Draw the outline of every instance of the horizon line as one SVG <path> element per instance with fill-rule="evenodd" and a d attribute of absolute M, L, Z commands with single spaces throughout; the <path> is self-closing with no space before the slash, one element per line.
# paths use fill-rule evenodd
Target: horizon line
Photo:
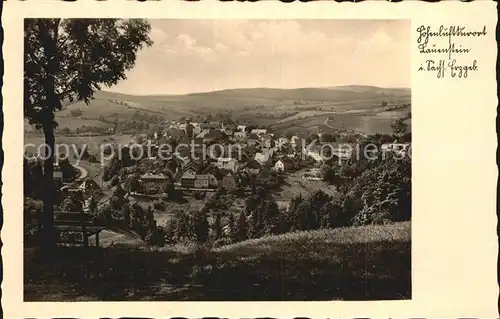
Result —
<path fill-rule="evenodd" d="M 197 94 L 203 94 L 219 92 L 233 90 L 248 90 L 257 89 L 280 90 L 287 90 L 310 89 L 333 89 L 347 87 L 368 87 L 382 89 L 404 89 L 411 90 L 411 87 L 405 86 L 386 86 L 366 85 L 347 84 L 343 85 L 323 86 L 291 87 L 293 88 L 268 87 L 237 87 L 231 88 L 217 89 L 209 91 L 198 91 L 182 93 L 152 93 L 144 94 L 128 93 L 121 91 L 117 91 L 109 90 L 109 88 L 99 90 L 103 92 L 122 94 L 126 95 L 141 96 L 181 96 Z"/>

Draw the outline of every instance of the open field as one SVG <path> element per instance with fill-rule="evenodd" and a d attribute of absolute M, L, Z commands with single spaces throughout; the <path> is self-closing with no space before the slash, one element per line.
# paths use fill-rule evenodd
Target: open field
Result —
<path fill-rule="evenodd" d="M 79 148 L 83 145 L 87 145 L 88 153 L 95 154 L 100 153 L 100 148 L 102 144 L 107 143 L 118 143 L 124 145 L 128 144 L 132 137 L 129 135 L 112 135 L 90 136 L 68 136 L 56 134 L 55 141 L 56 145 L 68 145 L 71 153 L 73 156 L 74 152 L 73 145 Z M 33 153 L 38 146 L 44 144 L 44 138 L 42 134 L 30 133 L 25 133 L 24 138 L 24 142 L 26 146 L 28 143 L 35 144 L 35 149 L 31 146 L 27 147 L 26 151 Z"/>
<path fill-rule="evenodd" d="M 364 86 L 343 86 L 331 88 L 273 89 L 269 88 L 232 89 L 219 91 L 178 95 L 162 95 L 140 96 L 103 91 L 97 92 L 94 99 L 87 105 L 81 101 L 65 106 L 63 110 L 57 113 L 57 117 L 71 117 L 70 111 L 80 109 L 84 117 L 97 119 L 102 116 L 107 119 L 130 119 L 136 111 L 152 114 L 161 114 L 170 119 L 176 119 L 183 117 L 213 115 L 220 111 L 224 112 L 232 111 L 235 121 L 242 115 L 242 120 L 252 114 L 273 115 L 280 117 L 287 112 L 293 117 L 296 112 L 311 111 L 331 111 L 340 112 L 352 109 L 363 108 L 371 109 L 380 105 L 384 101 L 391 105 L 409 102 L 411 94 L 409 89 L 397 88 L 383 88 Z"/>
<path fill-rule="evenodd" d="M 306 180 L 302 178 L 303 171 L 298 171 L 293 173 L 287 174 L 285 180 L 285 186 L 284 184 L 281 191 L 273 195 L 276 200 L 285 201 L 289 201 L 296 197 L 300 195 L 306 197 L 320 189 L 328 195 L 331 196 L 335 194 L 336 190 L 335 186 L 329 184 L 322 181 Z"/>
<path fill-rule="evenodd" d="M 294 115 L 278 121 L 278 123 L 282 123 L 290 121 L 298 120 L 302 118 L 316 117 L 325 115 L 327 115 L 325 116 L 337 114 L 335 112 L 331 111 L 302 111 Z"/>
<path fill-rule="evenodd" d="M 71 117 L 58 117 L 57 119 L 58 127 L 59 129 L 67 127 L 73 130 L 76 128 L 83 126 L 98 127 L 109 128 L 113 128 L 114 126 L 113 124 L 100 121 L 96 119 L 90 119 Z"/>
<path fill-rule="evenodd" d="M 60 248 L 53 256 L 44 256 L 37 252 L 25 255 L 24 282 L 24 295 L 26 301 L 97 300 L 161 300 L 165 301 L 228 300 L 265 300 L 269 301 L 290 300 L 366 300 L 411 299 L 411 226 L 409 222 L 388 225 L 291 233 L 248 241 L 220 248 L 214 251 L 205 249 L 193 251 L 188 245 L 183 252 L 174 247 L 153 251 L 120 248 L 92 249 L 87 250 Z"/>
<path fill-rule="evenodd" d="M 391 123 L 395 120 L 404 116 L 411 111 L 411 107 L 407 107 L 391 111 L 386 111 L 382 108 L 378 107 L 370 110 L 364 109 L 352 109 L 338 112 L 314 111 L 301 112 L 291 117 L 282 120 L 272 126 L 275 131 L 279 133 L 289 130 L 296 131 L 302 131 L 317 132 L 320 128 L 322 131 L 325 127 L 324 122 L 328 120 L 329 125 L 337 129 L 343 129 L 354 130 L 369 134 L 382 133 L 392 133 Z M 301 114 L 309 114 L 309 116 L 298 116 Z"/>

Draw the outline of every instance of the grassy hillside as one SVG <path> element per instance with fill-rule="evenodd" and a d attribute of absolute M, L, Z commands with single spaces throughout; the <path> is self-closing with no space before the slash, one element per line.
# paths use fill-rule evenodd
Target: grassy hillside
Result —
<path fill-rule="evenodd" d="M 162 300 L 166 301 L 187 300 L 193 301 L 200 300 L 265 300 L 269 301 L 286 300 L 302 301 L 307 300 L 375 300 L 411 298 L 411 223 L 387 225 L 293 233 L 247 241 L 210 251 L 205 249 L 193 251 L 165 248 L 160 251 L 132 250 L 114 248 L 82 250 L 78 249 L 60 249 L 57 253 L 65 257 L 33 255 L 26 259 L 24 273 L 25 300 L 33 301 L 46 300 Z"/>

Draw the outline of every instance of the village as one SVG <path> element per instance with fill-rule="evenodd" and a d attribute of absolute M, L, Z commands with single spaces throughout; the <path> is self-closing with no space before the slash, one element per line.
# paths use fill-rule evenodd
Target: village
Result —
<path fill-rule="evenodd" d="M 175 178 L 175 184 L 185 191 L 199 190 L 212 191 L 220 187 L 227 191 L 231 191 L 240 185 L 239 174 L 244 173 L 251 175 L 256 175 L 263 171 L 275 172 L 284 174 L 301 170 L 303 180 L 321 180 L 320 168 L 323 163 L 336 161 L 339 165 L 344 161 L 349 160 L 355 150 L 355 144 L 321 142 L 321 133 L 317 134 L 318 140 L 316 144 L 312 140 L 309 146 L 297 136 L 277 136 L 264 128 L 253 128 L 248 131 L 247 126 L 226 124 L 212 121 L 207 123 L 181 122 L 172 121 L 160 135 L 155 132 L 152 139 L 141 138 L 130 142 L 153 146 L 153 156 L 147 158 L 157 167 L 168 167 Z M 148 194 L 158 194 L 165 190 L 171 178 L 160 172 L 162 169 L 153 169 L 140 176 L 143 193 Z M 402 154 L 409 148 L 409 143 L 386 143 L 381 146 L 381 151 Z M 178 145 L 194 146 L 191 150 L 187 147 L 177 152 L 162 154 L 161 150 L 163 143 L 171 143 L 174 139 Z M 206 145 L 219 146 L 213 148 L 214 152 L 207 152 Z M 207 166 L 216 169 L 217 173 L 211 173 Z"/>
<path fill-rule="evenodd" d="M 308 182 L 318 189 L 325 187 L 325 173 L 322 169 L 325 164 L 339 166 L 357 156 L 363 156 L 363 150 L 359 149 L 359 142 L 363 136 L 349 142 L 332 142 L 335 138 L 332 133 L 318 133 L 306 138 L 288 134 L 277 135 L 269 128 L 260 128 L 253 126 L 213 121 L 206 121 L 201 123 L 185 120 L 161 122 L 152 133 L 135 135 L 126 146 L 114 145 L 115 157 L 126 149 L 130 152 L 126 157 L 132 157 L 137 149 L 141 148 L 141 157 L 126 164 L 124 160 L 112 159 L 105 164 L 101 161 L 104 176 L 118 161 L 118 168 L 105 179 L 109 182 L 106 188 L 102 180 L 98 182 L 75 169 L 77 178 L 73 180 L 63 179 L 60 165 L 56 163 L 54 171 L 54 178 L 62 194 L 79 193 L 86 213 L 93 208 L 88 205 L 94 200 L 108 202 L 117 184 L 129 197 L 144 200 L 169 199 L 169 189 L 174 189 L 185 195 L 191 195 L 195 192 L 212 193 L 220 189 L 230 193 L 239 188 L 243 193 L 250 193 L 256 177 L 263 174 L 272 174 L 284 176 L 294 174 L 294 181 Z M 385 154 L 391 153 L 404 157 L 408 152 L 411 145 L 407 142 L 395 142 L 383 143 L 377 152 Z M 288 207 L 291 200 L 279 200 L 282 207 Z M 336 139 L 340 139 L 349 133 L 337 133 Z"/>

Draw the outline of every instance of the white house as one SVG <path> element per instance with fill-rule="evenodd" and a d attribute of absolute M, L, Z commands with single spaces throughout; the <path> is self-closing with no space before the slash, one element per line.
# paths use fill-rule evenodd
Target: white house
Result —
<path fill-rule="evenodd" d="M 261 152 L 256 153 L 254 158 L 258 163 L 263 164 L 267 162 L 272 157 L 272 153 L 274 153 L 270 150 L 264 150 Z"/>
<path fill-rule="evenodd" d="M 280 172 L 288 171 L 293 165 L 290 161 L 285 159 L 281 159 L 276 162 L 274 166 L 274 170 Z"/>
<path fill-rule="evenodd" d="M 238 125 L 236 129 L 236 130 L 241 132 L 246 131 L 246 126 L 244 125 Z"/>
<path fill-rule="evenodd" d="M 267 133 L 267 129 L 252 129 L 250 133 L 253 134 L 255 134 L 259 136 Z"/>
<path fill-rule="evenodd" d="M 228 170 L 233 172 L 237 172 L 238 168 L 238 162 L 236 159 L 232 158 L 218 158 L 217 163 L 218 164 L 216 164 L 219 169 L 223 169 Z"/>
<path fill-rule="evenodd" d="M 324 160 L 324 159 L 320 150 L 321 149 L 317 147 L 313 147 L 309 148 L 303 147 L 303 152 L 312 158 L 317 162 L 323 162 Z"/>

